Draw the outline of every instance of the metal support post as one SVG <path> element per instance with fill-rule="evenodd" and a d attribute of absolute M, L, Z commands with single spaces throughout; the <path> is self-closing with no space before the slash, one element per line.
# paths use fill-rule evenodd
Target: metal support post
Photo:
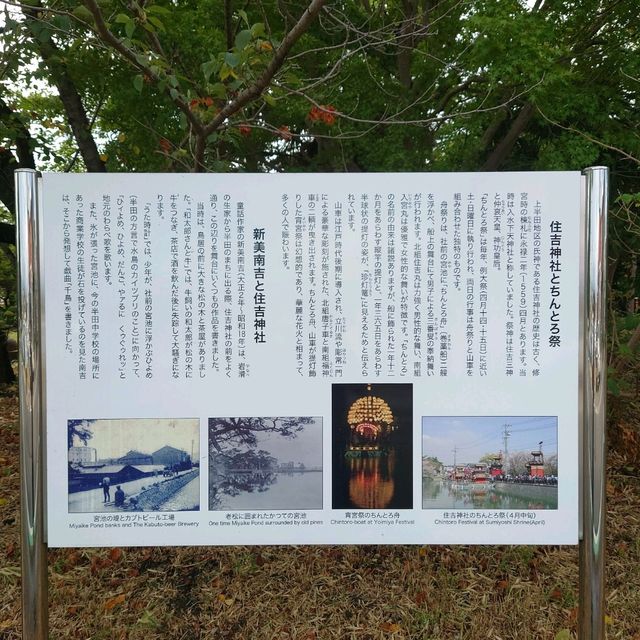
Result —
<path fill-rule="evenodd" d="M 582 516 L 583 528 L 580 549 L 580 579 L 579 640 L 603 640 L 605 636 L 604 612 L 605 550 L 606 407 L 607 379 L 606 337 L 607 237 L 608 169 L 604 167 L 590 167 L 583 172 L 586 177 L 586 235 L 585 276 L 584 377 L 582 487 Z"/>
<path fill-rule="evenodd" d="M 26 640 L 45 640 L 48 636 L 47 558 L 44 525 L 44 429 L 42 341 L 41 322 L 39 203 L 39 175 L 35 170 L 21 169 L 15 172 L 18 263 L 19 372 L 21 496 L 22 601 L 22 637 Z"/>

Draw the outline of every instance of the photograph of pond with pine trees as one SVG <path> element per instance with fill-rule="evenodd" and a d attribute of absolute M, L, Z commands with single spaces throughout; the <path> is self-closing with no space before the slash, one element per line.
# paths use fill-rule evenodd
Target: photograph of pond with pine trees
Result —
<path fill-rule="evenodd" d="M 208 429 L 209 445 L 209 509 L 213 511 L 220 510 L 248 510 L 321 509 L 323 505 L 322 492 L 322 417 L 224 417 L 209 419 Z"/>

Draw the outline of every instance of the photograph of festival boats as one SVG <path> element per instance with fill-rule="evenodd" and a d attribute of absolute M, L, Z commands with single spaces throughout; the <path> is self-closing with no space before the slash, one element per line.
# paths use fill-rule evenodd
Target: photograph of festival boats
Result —
<path fill-rule="evenodd" d="M 332 384 L 332 505 L 334 509 L 408 509 L 413 507 L 412 486 L 412 384 L 368 384 Z"/>
<path fill-rule="evenodd" d="M 557 416 L 509 416 L 437 417 L 427 416 L 422 418 L 422 505 L 424 509 L 558 509 L 558 496 Z"/>

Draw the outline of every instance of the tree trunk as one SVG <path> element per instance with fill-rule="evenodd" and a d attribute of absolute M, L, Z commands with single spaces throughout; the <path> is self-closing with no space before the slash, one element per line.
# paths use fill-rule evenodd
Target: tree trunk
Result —
<path fill-rule="evenodd" d="M 488 157 L 483 167 L 483 171 L 494 171 L 498 169 L 508 157 L 521 134 L 525 131 L 531 120 L 535 112 L 535 107 L 531 102 L 527 102 L 522 108 L 511 125 L 505 136 L 500 141 Z"/>
<path fill-rule="evenodd" d="M 0 201 L 13 215 L 15 212 L 14 171 L 19 168 L 26 168 L 35 169 L 35 162 L 32 150 L 32 140 L 28 130 L 18 116 L 0 96 L 0 122 L 12 131 L 16 149 L 17 159 L 10 149 L 4 148 L 0 149 Z M 15 227 L 8 223 L 0 222 L 0 243 L 15 244 Z"/>
<path fill-rule="evenodd" d="M 99 150 L 91 132 L 91 126 L 82 99 L 66 66 L 62 61 L 63 56 L 51 37 L 41 41 L 34 33 L 33 41 L 49 71 L 57 89 L 81 156 L 88 172 L 106 172 L 106 167 L 100 156 Z M 24 14 L 28 21 L 37 21 L 37 9 L 24 9 Z"/>

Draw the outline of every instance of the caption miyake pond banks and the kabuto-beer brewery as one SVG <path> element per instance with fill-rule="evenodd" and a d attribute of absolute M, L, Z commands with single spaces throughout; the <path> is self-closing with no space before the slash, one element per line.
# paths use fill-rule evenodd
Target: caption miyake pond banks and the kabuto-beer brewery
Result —
<path fill-rule="evenodd" d="M 162 544 L 377 543 L 569 543 L 577 541 L 579 214 L 581 179 L 578 173 L 488 174 L 120 176 L 117 182 L 99 175 L 44 175 L 45 319 L 47 390 L 49 544 L 55 546 Z"/>

